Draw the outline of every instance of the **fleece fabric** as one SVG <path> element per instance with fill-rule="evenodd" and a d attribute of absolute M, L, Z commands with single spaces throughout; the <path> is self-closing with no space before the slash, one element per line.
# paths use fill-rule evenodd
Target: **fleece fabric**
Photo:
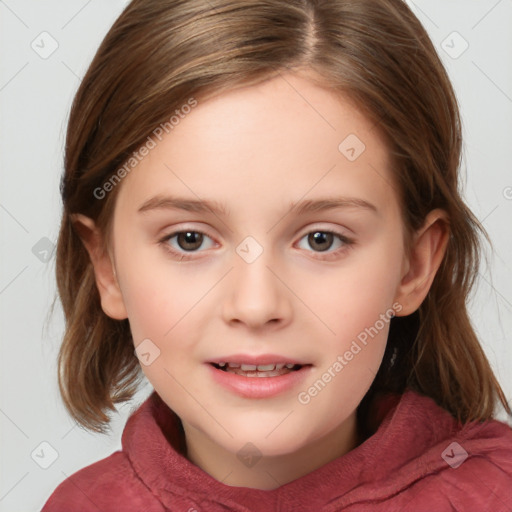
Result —
<path fill-rule="evenodd" d="M 43 507 L 42 512 L 282 512 L 391 512 L 395 511 L 434 512 L 473 511 L 512 512 L 512 429 L 506 424 L 495 420 L 461 425 L 447 412 L 429 398 L 409 390 L 401 395 L 387 395 L 376 404 L 379 421 L 377 430 L 355 449 L 306 475 L 273 490 L 261 490 L 244 487 L 232 487 L 216 480 L 185 457 L 186 447 L 180 419 L 154 391 L 138 409 L 129 417 L 123 432 L 121 450 L 74 473 L 58 486 Z"/>

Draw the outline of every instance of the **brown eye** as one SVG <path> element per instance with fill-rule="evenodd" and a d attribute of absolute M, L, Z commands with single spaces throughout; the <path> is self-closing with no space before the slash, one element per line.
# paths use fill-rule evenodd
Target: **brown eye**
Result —
<path fill-rule="evenodd" d="M 207 249 L 213 247 L 215 244 L 211 238 L 203 232 L 192 230 L 183 230 L 179 231 L 176 231 L 159 240 L 159 243 L 164 245 L 165 249 L 169 251 L 172 255 L 180 256 L 181 259 L 188 259 L 187 253 L 191 254 L 204 252 L 202 249 Z M 206 243 L 206 248 L 204 243 L 205 241 L 210 242 L 210 247 Z"/>
<path fill-rule="evenodd" d="M 299 248 L 307 250 L 309 252 L 317 253 L 316 258 L 322 260 L 337 258 L 343 254 L 355 243 L 353 239 L 347 237 L 340 233 L 326 230 L 326 231 L 317 229 L 306 234 L 299 240 Z M 303 246 L 301 248 L 300 246 L 302 242 Z"/>
<path fill-rule="evenodd" d="M 334 239 L 333 233 L 320 231 L 309 233 L 308 238 L 308 244 L 313 248 L 317 248 L 318 251 L 323 252 L 331 247 Z"/>
<path fill-rule="evenodd" d="M 201 247 L 204 238 L 203 234 L 198 232 L 192 231 L 185 231 L 177 233 L 176 239 L 178 246 L 182 249 L 186 251 L 193 251 Z"/>

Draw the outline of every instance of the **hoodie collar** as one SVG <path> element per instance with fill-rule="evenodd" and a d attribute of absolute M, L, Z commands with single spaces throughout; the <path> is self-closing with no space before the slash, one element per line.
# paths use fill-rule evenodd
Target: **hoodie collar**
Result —
<path fill-rule="evenodd" d="M 344 505 L 366 499 L 369 485 L 375 495 L 375 482 L 388 477 L 401 468 L 406 461 L 416 458 L 456 430 L 455 420 L 429 398 L 408 390 L 402 395 L 388 395 L 379 399 L 374 405 L 373 413 L 382 418 L 376 432 L 351 451 L 304 476 L 273 490 L 262 490 L 243 487 L 232 487 L 216 480 L 185 457 L 186 443 L 180 419 L 163 401 L 155 390 L 136 412 L 129 417 L 122 438 L 122 446 L 138 476 L 163 505 L 171 509 L 176 496 L 191 496 L 198 502 L 217 502 L 229 510 L 240 512 L 266 512 L 283 508 L 287 510 L 338 510 L 342 501 Z M 428 465 L 414 464 L 403 478 L 382 486 L 383 497 L 389 496 L 393 486 L 402 487 L 408 482 L 421 477 Z M 440 456 L 439 465 L 443 462 Z"/>

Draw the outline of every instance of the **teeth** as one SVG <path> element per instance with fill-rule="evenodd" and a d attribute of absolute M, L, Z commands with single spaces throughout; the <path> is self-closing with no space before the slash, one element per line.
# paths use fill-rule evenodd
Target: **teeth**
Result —
<path fill-rule="evenodd" d="M 282 370 L 283 368 L 292 369 L 296 366 L 292 363 L 283 364 L 285 363 L 274 364 L 258 365 L 246 364 L 219 362 L 218 366 L 222 368 L 237 369 L 247 372 L 269 372 Z"/>
<path fill-rule="evenodd" d="M 264 372 L 277 370 L 281 369 L 286 365 L 282 364 L 278 364 L 254 365 L 242 364 L 241 366 L 241 370 L 244 371 L 255 371 Z M 228 366 L 231 367 L 231 363 L 228 363 Z M 291 365 L 292 368 L 295 365 Z"/>
<path fill-rule="evenodd" d="M 270 371 L 275 369 L 275 364 L 268 364 L 266 365 L 258 365 L 257 368 L 258 371 Z"/>

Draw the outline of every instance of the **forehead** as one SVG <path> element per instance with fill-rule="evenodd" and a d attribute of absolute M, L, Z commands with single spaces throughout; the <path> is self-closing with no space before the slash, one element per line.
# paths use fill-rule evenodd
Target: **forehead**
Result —
<path fill-rule="evenodd" d="M 197 106 L 180 116 L 179 121 L 159 139 L 153 136 L 154 146 L 121 183 L 120 201 L 133 206 L 141 204 L 155 194 L 172 193 L 193 198 L 211 197 L 223 204 L 237 204 L 248 207 L 259 197 L 259 208 L 277 201 L 295 202 L 302 197 L 337 192 L 362 195 L 385 206 L 384 197 L 376 197 L 387 192 L 392 181 L 389 173 L 388 150 L 376 127 L 346 98 L 303 77 L 288 72 L 262 83 L 229 91 L 202 101 L 198 99 Z"/>

